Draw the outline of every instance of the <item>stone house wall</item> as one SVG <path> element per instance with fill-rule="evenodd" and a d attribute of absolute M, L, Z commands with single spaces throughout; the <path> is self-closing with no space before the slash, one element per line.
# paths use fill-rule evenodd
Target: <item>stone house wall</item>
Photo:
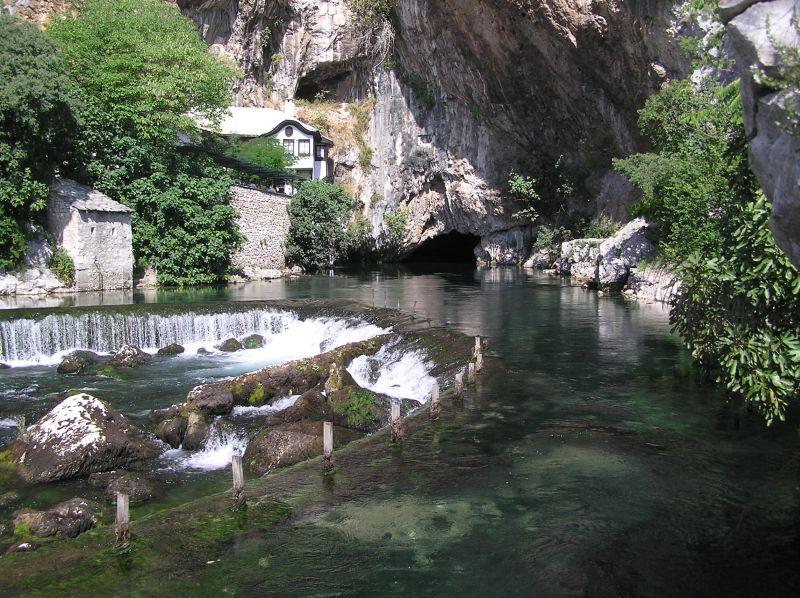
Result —
<path fill-rule="evenodd" d="M 246 238 L 243 246 L 232 258 L 232 263 L 235 268 L 247 271 L 260 270 L 279 270 L 285 268 L 285 239 L 289 229 L 288 203 L 292 200 L 288 196 L 264 191 L 254 187 L 234 186 L 230 192 L 230 204 L 240 215 L 238 221 L 240 232 Z"/>
<path fill-rule="evenodd" d="M 133 261 L 131 219 L 130 214 L 126 212 L 89 209 L 82 209 L 57 194 L 53 193 L 48 204 L 48 229 L 55 238 L 58 244 L 72 259 L 75 269 L 75 280 L 74 289 L 79 290 L 102 290 L 131 288 L 133 281 Z"/>

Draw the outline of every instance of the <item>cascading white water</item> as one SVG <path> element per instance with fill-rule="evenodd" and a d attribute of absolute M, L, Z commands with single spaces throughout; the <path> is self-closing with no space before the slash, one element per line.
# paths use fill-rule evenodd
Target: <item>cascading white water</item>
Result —
<path fill-rule="evenodd" d="M 0 322 L 0 360 L 13 366 L 55 363 L 67 352 L 77 349 L 84 349 L 102 353 L 110 353 L 127 343 L 152 351 L 172 343 L 177 343 L 192 348 L 215 343 L 232 337 L 239 338 L 252 334 L 263 335 L 267 342 L 266 353 L 275 353 L 279 348 L 271 345 L 281 337 L 280 354 L 286 358 L 310 355 L 352 342 L 369 338 L 387 331 L 376 326 L 354 319 L 324 317 L 302 320 L 293 312 L 263 308 L 237 312 L 214 313 L 208 314 L 191 312 L 167 315 L 94 312 L 76 315 L 56 314 L 39 319 L 19 319 Z"/>
<path fill-rule="evenodd" d="M 230 465 L 234 453 L 243 454 L 247 447 L 248 441 L 247 436 L 242 432 L 223 425 L 219 419 L 210 427 L 209 435 L 201 451 L 189 452 L 182 449 L 169 450 L 162 454 L 161 459 L 166 465 L 167 469 L 178 470 L 211 471 L 225 468 Z"/>
<path fill-rule="evenodd" d="M 395 344 L 383 345 L 378 353 L 373 356 L 358 356 L 347 369 L 359 385 L 370 390 L 396 398 L 409 399 L 424 403 L 429 400 L 436 380 L 430 374 L 433 366 L 422 349 L 404 350 Z"/>

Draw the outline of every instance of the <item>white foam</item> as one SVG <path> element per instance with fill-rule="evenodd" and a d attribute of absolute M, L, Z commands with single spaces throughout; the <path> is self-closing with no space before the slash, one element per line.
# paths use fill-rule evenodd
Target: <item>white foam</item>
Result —
<path fill-rule="evenodd" d="M 153 314 L 111 314 L 99 312 L 74 316 L 67 314 L 50 315 L 38 320 L 22 319 L 0 322 L 0 360 L 14 367 L 58 364 L 64 356 L 77 349 L 91 350 L 103 354 L 110 354 L 124 344 L 135 345 L 153 354 L 161 347 L 176 342 L 187 350 L 176 358 L 195 358 L 197 349 L 203 347 L 211 351 L 213 357 L 225 356 L 226 360 L 242 363 L 256 363 L 260 366 L 312 356 L 352 342 L 365 340 L 390 331 L 354 318 L 326 317 L 301 319 L 294 312 L 264 308 L 241 312 L 210 314 L 187 313 L 164 316 Z M 252 334 L 259 334 L 265 338 L 265 347 L 228 354 L 217 352 L 213 346 L 229 338 L 241 339 Z"/>
<path fill-rule="evenodd" d="M 347 369 L 359 385 L 370 390 L 396 398 L 409 399 L 425 404 L 430 398 L 436 380 L 430 375 L 433 365 L 423 350 L 404 351 L 395 345 L 384 345 L 375 356 L 358 356 Z"/>
<path fill-rule="evenodd" d="M 231 412 L 231 417 L 252 417 L 271 414 L 279 412 L 292 406 L 297 402 L 301 395 L 295 395 L 282 398 L 270 405 L 266 405 L 258 407 L 242 406 L 235 406 Z"/>
<path fill-rule="evenodd" d="M 18 427 L 18 421 L 13 418 L 4 418 L 0 420 L 0 429 L 10 429 Z"/>
<path fill-rule="evenodd" d="M 243 433 L 221 426 L 216 421 L 212 426 L 205 444 L 202 450 L 195 452 L 178 449 L 169 450 L 162 454 L 161 459 L 167 463 L 167 469 L 198 471 L 212 471 L 226 468 L 231 464 L 234 453 L 243 454 L 248 444 L 248 439 Z"/>

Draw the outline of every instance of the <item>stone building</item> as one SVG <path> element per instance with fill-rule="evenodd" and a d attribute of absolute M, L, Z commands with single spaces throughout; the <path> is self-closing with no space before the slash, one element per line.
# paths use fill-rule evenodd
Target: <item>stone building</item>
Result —
<path fill-rule="evenodd" d="M 48 229 L 58 244 L 72 259 L 75 269 L 75 289 L 80 290 L 99 290 L 131 288 L 133 281 L 133 263 L 131 217 L 131 210 L 101 193 L 70 180 L 59 179 L 52 185 L 47 210 Z"/>
<path fill-rule="evenodd" d="M 246 238 L 243 246 L 232 258 L 232 265 L 249 278 L 269 278 L 279 276 L 281 271 L 285 266 L 285 239 L 289 229 L 289 218 L 287 207 L 292 198 L 284 194 L 272 193 L 253 187 L 235 186 L 230 189 L 229 203 L 240 215 L 238 222 L 240 233 Z"/>

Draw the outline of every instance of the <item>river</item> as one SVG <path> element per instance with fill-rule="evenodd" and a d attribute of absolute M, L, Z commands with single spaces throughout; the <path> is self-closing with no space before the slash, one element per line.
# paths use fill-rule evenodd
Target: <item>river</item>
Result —
<path fill-rule="evenodd" d="M 422 270 L 396 267 L 217 288 L 95 295 L 5 304 L 16 309 L 0 312 L 7 348 L 2 360 L 16 359 L 16 367 L 0 372 L 0 433 L 10 439 L 14 417 L 35 418 L 51 395 L 68 390 L 45 353 L 69 348 L 50 340 L 9 355 L 10 326 L 29 321 L 83 317 L 84 332 L 103 314 L 147 318 L 146 313 L 230 314 L 246 311 L 242 302 L 307 298 L 348 299 L 402 310 L 488 341 L 488 353 L 498 360 L 464 402 L 457 424 L 423 430 L 383 462 L 370 463 L 369 481 L 359 490 L 289 518 L 265 534 L 226 546 L 219 576 L 210 569 L 171 577 L 171 588 L 190 594 L 214 590 L 236 594 L 287 595 L 766 596 L 797 595 L 800 590 L 800 439 L 797 418 L 768 429 L 759 418 L 726 401 L 719 389 L 703 382 L 679 339 L 669 332 L 667 308 L 604 297 L 541 274 L 517 269 L 430 268 Z M 132 374 L 128 380 L 94 380 L 92 388 L 73 388 L 99 394 L 133 419 L 182 399 L 196 381 L 221 378 L 281 360 L 285 354 L 229 359 L 215 356 L 183 358 Z M 138 512 L 143 515 L 226 486 L 226 464 L 236 439 L 218 439 L 216 461 L 192 468 L 180 454 L 164 466 L 174 475 L 175 492 Z M 24 492 L 25 506 L 42 506 L 75 494 L 80 485 L 72 482 Z M 131 593 L 161 594 L 152 576 L 138 574 L 134 565 L 127 573 Z M 286 343 L 341 331 L 299 332 L 287 324 Z M 156 323 L 127 334 L 154 334 Z M 286 355 L 302 355 L 307 348 L 292 346 Z"/>

